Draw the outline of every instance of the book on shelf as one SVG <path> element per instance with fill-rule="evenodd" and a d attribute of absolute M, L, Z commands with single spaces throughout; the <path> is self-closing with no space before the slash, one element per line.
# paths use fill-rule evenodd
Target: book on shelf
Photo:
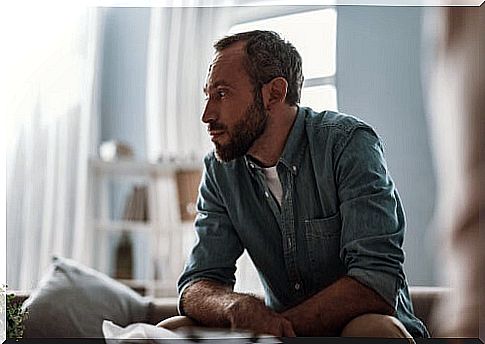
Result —
<path fill-rule="evenodd" d="M 145 185 L 135 185 L 130 192 L 124 206 L 123 215 L 123 220 L 127 221 L 148 222 L 148 211 L 147 188 Z M 115 260 L 116 268 L 115 277 L 119 279 L 133 279 L 133 244 L 131 234 L 127 229 L 123 230 L 116 249 L 116 255 Z"/>

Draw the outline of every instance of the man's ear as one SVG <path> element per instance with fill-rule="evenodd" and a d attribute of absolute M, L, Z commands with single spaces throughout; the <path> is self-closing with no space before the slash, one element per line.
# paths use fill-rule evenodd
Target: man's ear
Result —
<path fill-rule="evenodd" d="M 286 99 L 288 83 L 286 79 L 282 77 L 276 77 L 269 82 L 263 85 L 262 90 L 263 103 L 266 110 L 270 110 L 273 106 L 279 103 L 284 103 Z"/>

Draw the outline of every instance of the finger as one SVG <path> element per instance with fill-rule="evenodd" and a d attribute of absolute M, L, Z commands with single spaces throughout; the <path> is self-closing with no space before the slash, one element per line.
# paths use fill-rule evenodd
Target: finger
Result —
<path fill-rule="evenodd" d="M 286 337 L 296 337 L 296 335 L 293 329 L 291 322 L 287 321 L 286 321 L 284 322 L 283 323 L 283 336 Z"/>
<path fill-rule="evenodd" d="M 272 335 L 277 337 L 281 337 L 284 336 L 284 331 L 282 326 L 281 324 L 278 326 L 272 326 L 265 331 L 262 331 L 261 334 Z"/>
<path fill-rule="evenodd" d="M 278 334 L 275 336 L 280 337 L 285 337 L 287 336 L 286 331 L 287 331 L 285 322 L 284 320 L 280 320 L 279 319 L 277 328 L 278 330 Z"/>
<path fill-rule="evenodd" d="M 173 316 L 175 317 L 168 318 L 158 323 L 158 324 L 155 326 L 164 328 L 168 330 L 174 330 L 178 328 L 183 327 L 197 326 L 196 322 L 190 318 L 186 316 Z"/>

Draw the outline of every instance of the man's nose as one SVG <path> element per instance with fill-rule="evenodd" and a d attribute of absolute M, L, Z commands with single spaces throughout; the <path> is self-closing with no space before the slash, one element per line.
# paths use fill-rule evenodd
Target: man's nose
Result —
<path fill-rule="evenodd" d="M 202 114 L 201 121 L 204 123 L 208 123 L 213 122 L 217 120 L 217 114 L 216 110 L 213 105 L 211 101 L 212 100 L 207 100 L 205 105 L 204 110 Z"/>

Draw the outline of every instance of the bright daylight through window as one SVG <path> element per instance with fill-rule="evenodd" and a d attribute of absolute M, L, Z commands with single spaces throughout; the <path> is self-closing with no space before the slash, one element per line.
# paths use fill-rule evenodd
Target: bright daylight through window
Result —
<path fill-rule="evenodd" d="M 229 34 L 258 29 L 275 31 L 285 39 L 291 42 L 301 54 L 303 62 L 303 72 L 305 79 L 302 91 L 301 105 L 312 107 L 315 111 L 332 110 L 337 110 L 337 100 L 335 84 L 336 60 L 336 22 L 337 18 L 336 11 L 332 8 L 306 12 L 286 15 L 241 23 L 231 27 Z"/>

